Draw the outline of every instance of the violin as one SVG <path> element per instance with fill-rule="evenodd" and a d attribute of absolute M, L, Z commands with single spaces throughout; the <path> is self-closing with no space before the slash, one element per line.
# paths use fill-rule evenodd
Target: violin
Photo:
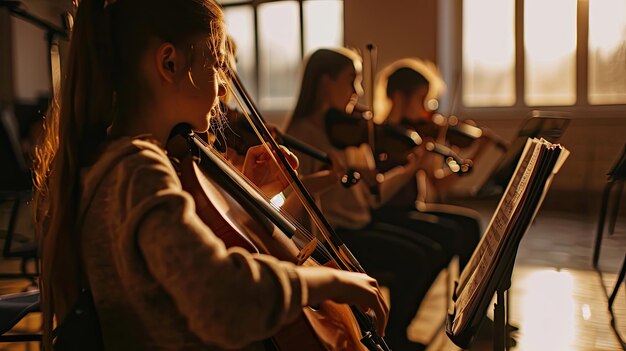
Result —
<path fill-rule="evenodd" d="M 463 149 L 470 147 L 477 141 L 482 138 L 486 138 L 498 148 L 504 151 L 508 149 L 507 143 L 500 137 L 492 133 L 485 133 L 483 129 L 477 125 L 472 121 L 464 121 L 453 115 L 447 117 L 439 113 L 433 113 L 429 118 L 413 122 L 405 119 L 401 124 L 412 127 L 421 135 L 436 139 L 442 134 L 445 135 L 445 139 L 447 144 Z"/>
<path fill-rule="evenodd" d="M 238 79 L 234 72 L 230 79 L 235 87 L 226 86 L 234 92 L 235 88 L 250 111 L 249 118 L 255 131 L 263 138 L 263 143 L 282 166 L 280 170 L 289 176 L 295 193 L 303 200 L 303 204 L 309 211 L 320 232 L 317 237 L 301 227 L 285 213 L 273 206 L 260 190 L 242 175 L 204 140 L 193 133 L 189 126 L 180 126 L 176 131 L 187 144 L 187 152 L 178 155 L 180 177 L 184 189 L 192 194 L 196 203 L 198 216 L 229 246 L 239 246 L 251 252 L 261 252 L 302 265 L 320 265 L 311 256 L 314 251 L 327 260 L 326 265 L 341 269 L 359 272 L 365 272 L 323 216 L 291 167 Z M 378 335 L 372 319 L 357 307 L 325 301 L 314 308 L 306 307 L 296 321 L 286 326 L 270 339 L 277 350 L 356 350 L 385 351 L 390 350 L 382 337 Z M 309 243 L 300 251 L 289 238 L 297 234 L 310 239 Z"/>
<path fill-rule="evenodd" d="M 397 165 L 406 163 L 407 156 L 417 147 L 424 143 L 420 132 L 403 125 L 396 126 L 388 124 L 376 124 L 371 121 L 367 112 L 357 112 L 350 115 L 335 109 L 330 109 L 325 118 L 326 131 L 333 146 L 343 149 L 349 146 L 358 146 L 364 142 L 372 145 L 378 169 L 385 171 Z M 472 160 L 462 158 L 449 147 L 432 141 L 426 141 L 424 146 L 427 151 L 443 156 L 446 164 L 452 172 L 462 175 L 472 171 Z"/>

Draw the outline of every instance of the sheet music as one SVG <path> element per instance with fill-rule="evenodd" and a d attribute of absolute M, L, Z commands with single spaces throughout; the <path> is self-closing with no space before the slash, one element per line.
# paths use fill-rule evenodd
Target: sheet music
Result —
<path fill-rule="evenodd" d="M 558 145 L 554 145 L 543 139 L 529 139 L 526 145 L 514 174 L 482 239 L 461 276 L 460 283 L 456 292 L 458 297 L 455 302 L 455 314 L 451 332 L 455 334 L 465 329 L 483 296 L 488 283 L 491 279 L 496 268 L 496 263 L 500 261 L 506 243 L 509 236 L 519 239 L 529 228 L 531 219 L 535 216 L 545 196 L 554 175 L 560 168 L 569 154 L 567 150 Z"/>
<path fill-rule="evenodd" d="M 516 170 L 512 181 L 507 188 L 504 196 L 501 200 L 487 228 L 485 235 L 483 235 L 480 242 L 461 275 L 459 285 L 457 289 L 457 294 L 460 294 L 464 289 L 466 284 L 472 275 L 476 273 L 478 264 L 484 260 L 484 255 L 488 250 L 493 250 L 494 241 L 498 241 L 511 217 L 514 208 L 512 200 L 519 197 L 517 194 L 521 192 L 518 186 L 522 180 L 522 176 L 518 171 L 520 167 L 529 171 L 532 169 L 528 166 L 533 157 L 534 149 L 538 145 L 529 139 L 525 147 Z"/>

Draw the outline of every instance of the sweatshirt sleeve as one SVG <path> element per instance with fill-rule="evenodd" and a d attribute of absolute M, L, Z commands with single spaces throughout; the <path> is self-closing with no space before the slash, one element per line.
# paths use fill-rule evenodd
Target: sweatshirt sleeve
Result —
<path fill-rule="evenodd" d="M 182 315 L 187 319 L 188 327 L 204 342 L 222 347 L 239 347 L 271 336 L 284 324 L 294 319 L 307 301 L 307 289 L 299 277 L 295 265 L 265 255 L 251 254 L 242 249 L 234 248 L 227 249 L 218 237 L 196 214 L 193 198 L 183 190 L 180 182 L 166 156 L 149 150 L 139 152 L 146 161 L 133 168 L 127 182 L 126 208 L 130 211 L 127 219 L 136 234 L 137 245 L 149 271 L 171 297 Z"/>

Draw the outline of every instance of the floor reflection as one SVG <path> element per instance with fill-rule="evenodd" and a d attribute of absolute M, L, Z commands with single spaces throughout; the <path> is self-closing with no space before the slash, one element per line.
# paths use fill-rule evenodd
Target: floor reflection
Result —
<path fill-rule="evenodd" d="M 611 316 L 608 309 L 608 297 L 614 289 L 617 275 L 626 251 L 626 220 L 619 221 L 615 234 L 604 238 L 600 262 L 601 273 L 593 269 L 591 263 L 592 246 L 595 235 L 595 219 L 563 213 L 541 213 L 522 241 L 513 273 L 509 299 L 509 316 L 511 323 L 520 329 L 511 333 L 513 344 L 508 350 L 533 351 L 614 351 L 625 350 L 611 326 Z M 427 351 L 455 351 L 459 350 L 439 328 L 445 312 L 446 278 L 442 275 L 427 297 L 418 315 L 409 329 L 410 337 L 418 341 L 428 340 L 435 332 L 436 336 Z M 622 283 L 613 307 L 617 330 L 622 337 L 626 336 L 626 287 Z M 486 326 L 479 334 L 471 347 L 472 351 L 493 350 L 493 335 Z M 492 318 L 493 313 L 490 307 L 487 315 Z"/>

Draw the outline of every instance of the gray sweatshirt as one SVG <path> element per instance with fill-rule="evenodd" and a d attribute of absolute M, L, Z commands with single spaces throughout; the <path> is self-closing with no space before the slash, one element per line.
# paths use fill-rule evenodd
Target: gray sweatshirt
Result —
<path fill-rule="evenodd" d="M 85 214 L 82 235 L 82 252 L 88 278 L 98 313 L 107 350 L 214 350 L 240 348 L 248 350 L 263 349 L 259 340 L 269 337 L 299 314 L 307 300 L 307 289 L 298 276 L 293 264 L 280 261 L 270 256 L 251 254 L 239 248 L 226 248 L 223 243 L 196 214 L 193 198 L 182 189 L 180 182 L 164 150 L 148 138 L 121 138 L 112 142 L 94 165 L 83 171 L 81 208 Z"/>

